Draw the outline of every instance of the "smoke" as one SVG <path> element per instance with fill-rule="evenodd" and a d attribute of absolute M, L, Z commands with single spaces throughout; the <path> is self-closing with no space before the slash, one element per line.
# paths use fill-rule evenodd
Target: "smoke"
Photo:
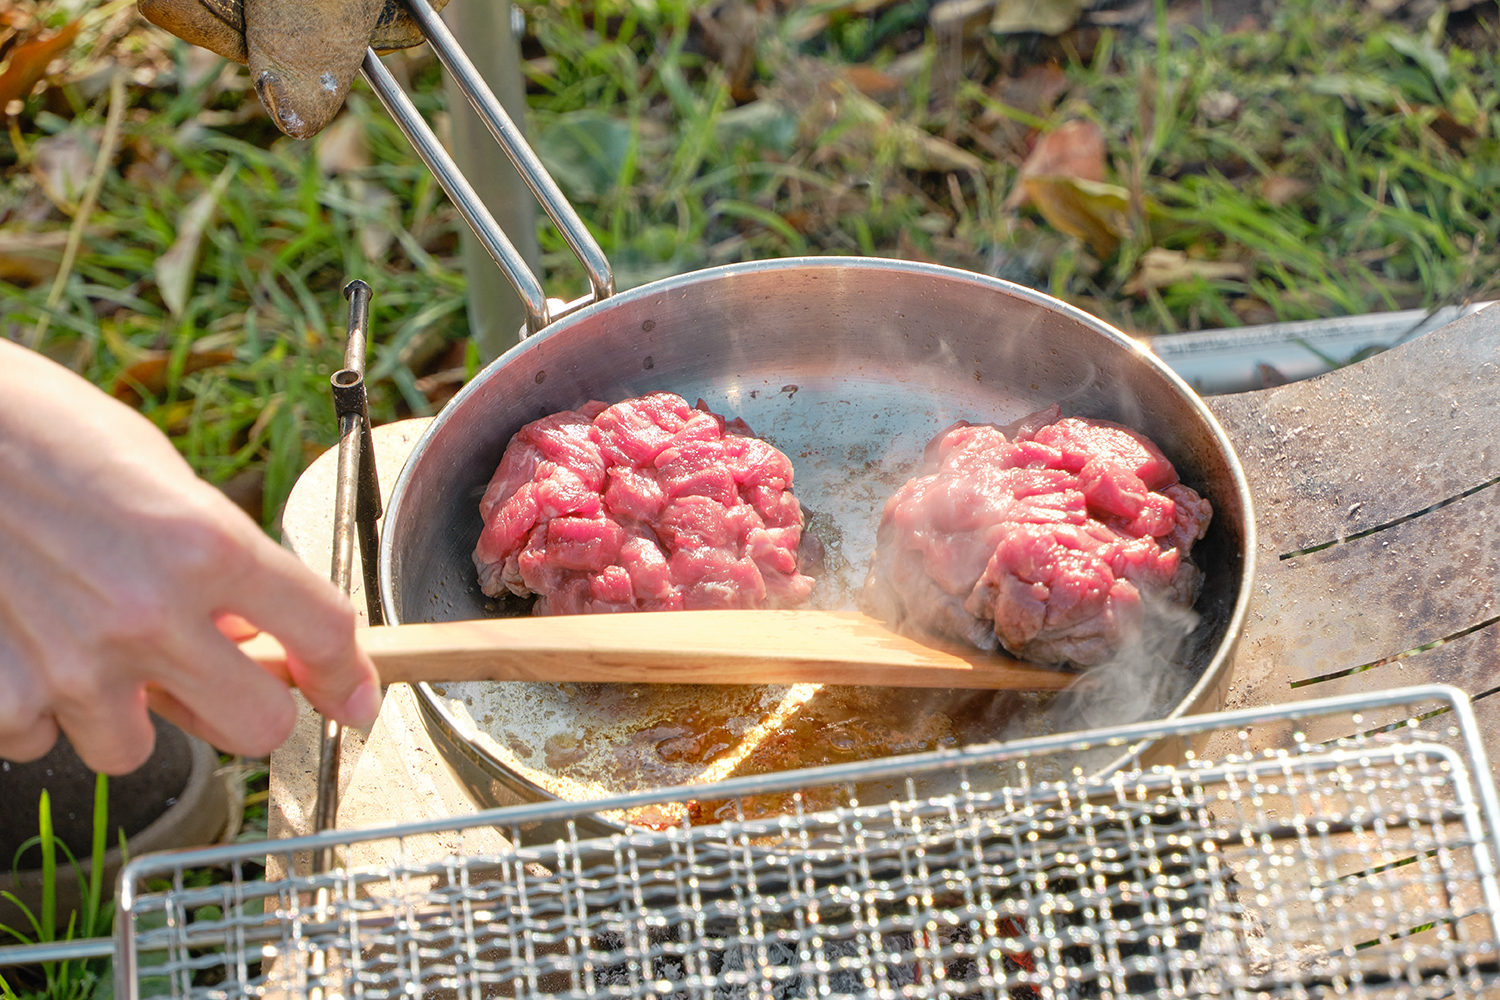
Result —
<path fill-rule="evenodd" d="M 1121 648 L 1109 661 L 1085 671 L 1071 687 L 1054 698 L 1045 711 L 1045 728 L 1054 733 L 1129 724 L 1160 717 L 1184 698 L 1194 679 L 1190 670 L 1178 655 L 1185 637 L 1193 631 L 1201 617 L 1197 612 L 1168 601 L 1153 593 L 1142 594 L 1145 608 L 1141 637 Z"/>

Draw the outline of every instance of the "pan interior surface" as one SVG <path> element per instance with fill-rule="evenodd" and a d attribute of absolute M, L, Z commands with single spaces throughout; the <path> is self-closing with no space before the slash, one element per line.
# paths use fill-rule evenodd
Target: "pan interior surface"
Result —
<path fill-rule="evenodd" d="M 953 746 L 1056 730 L 1158 718 L 1214 707 L 1248 597 L 1249 502 L 1244 478 L 1221 430 L 1191 392 L 1135 344 L 1103 323 L 1034 292 L 967 272 L 891 261 L 821 258 L 732 266 L 653 283 L 587 308 L 518 346 L 480 373 L 432 424 L 400 477 L 385 520 L 381 573 L 386 615 L 391 622 L 437 621 L 523 613 L 523 606 L 482 596 L 470 556 L 479 533 L 478 501 L 511 436 L 527 421 L 595 399 L 613 402 L 655 390 L 670 390 L 748 425 L 792 458 L 797 495 L 827 551 L 811 607 L 852 608 L 867 568 L 884 501 L 919 468 L 923 449 L 935 433 L 958 420 L 1006 423 L 1056 402 L 1066 414 L 1115 420 L 1148 434 L 1177 466 L 1181 479 L 1214 502 L 1214 522 L 1193 555 L 1207 575 L 1195 625 L 1173 661 L 1094 671 L 1086 692 L 1055 697 L 812 686 L 712 688 L 658 685 L 434 684 L 421 693 L 482 762 L 515 778 L 521 790 L 572 798 Z"/>

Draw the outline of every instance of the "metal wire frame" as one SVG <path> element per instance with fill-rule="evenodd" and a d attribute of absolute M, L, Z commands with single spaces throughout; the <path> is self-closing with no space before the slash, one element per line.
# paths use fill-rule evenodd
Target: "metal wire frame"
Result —
<path fill-rule="evenodd" d="M 538 803 L 463 817 L 138 859 L 120 877 L 116 994 L 123 1000 L 155 995 L 213 1000 L 249 997 L 552 996 L 646 998 L 1232 996 L 1477 996 L 1500 986 L 1500 894 L 1495 869 L 1498 803 L 1469 702 L 1454 688 L 1427 687 L 1125 727 L 574 803 Z M 1217 759 L 1092 775 L 1063 765 L 1085 747 L 1114 746 L 1138 753 L 1155 739 L 1229 737 L 1231 749 Z M 1349 739 L 1254 753 L 1243 728 L 1331 715 L 1351 718 Z M 1425 719 L 1359 734 L 1362 713 L 1409 707 Z M 294 873 L 270 882 L 247 877 L 269 849 Z M 324 874 L 294 868 L 299 854 L 328 850 L 339 862 Z M 189 872 L 211 865 L 228 869 L 228 882 L 195 888 Z M 918 778 L 947 775 L 951 790 L 918 795 Z"/>

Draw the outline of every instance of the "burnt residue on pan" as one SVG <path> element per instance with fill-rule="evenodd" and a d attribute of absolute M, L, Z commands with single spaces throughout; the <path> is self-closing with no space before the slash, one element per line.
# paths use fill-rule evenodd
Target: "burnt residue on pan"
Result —
<path fill-rule="evenodd" d="M 440 692 L 453 710 L 470 718 L 482 744 L 518 773 L 562 798 L 576 799 L 629 790 L 720 780 L 731 777 L 950 748 L 984 742 L 1006 727 L 1027 696 L 1009 692 L 897 689 L 813 685 L 724 687 L 632 684 L 533 685 L 549 691 L 531 706 L 539 715 L 518 712 L 514 690 L 500 704 L 488 705 L 481 685 L 455 685 Z M 576 729 L 554 710 L 567 703 L 586 724 Z"/>

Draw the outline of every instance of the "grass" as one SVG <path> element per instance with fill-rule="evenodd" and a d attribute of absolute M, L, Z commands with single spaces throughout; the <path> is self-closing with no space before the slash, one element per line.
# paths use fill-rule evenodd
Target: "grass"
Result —
<path fill-rule="evenodd" d="M 108 834 L 108 790 L 105 775 L 96 777 L 91 830 L 90 870 L 87 881 L 67 844 L 55 836 L 49 794 L 43 789 L 38 802 L 38 835 L 22 844 L 11 867 L 18 868 L 21 856 L 34 846 L 40 850 L 42 882 L 40 913 L 34 913 L 11 892 L 0 893 L 20 910 L 29 922 L 29 930 L 0 925 L 0 933 L 20 944 L 37 944 L 109 935 L 114 903 L 102 898 L 104 859 Z M 109 961 L 98 959 L 43 963 L 37 983 L 27 983 L 24 969 L 12 978 L 21 985 L 19 992 L 6 977 L 0 975 L 0 997 L 13 1000 L 87 1000 L 108 976 Z M 88 887 L 82 910 L 70 914 L 61 937 L 58 933 L 56 881 L 59 849 L 78 874 L 78 885 Z"/>
<path fill-rule="evenodd" d="M 525 5 L 532 137 L 614 263 L 621 287 L 712 264 L 792 254 L 855 253 L 936 260 L 1037 285 L 1135 332 L 1150 333 L 1459 302 L 1490 295 L 1500 262 L 1500 86 L 1493 24 L 1470 17 L 1464 48 L 1440 16 L 1424 26 L 1380 20 L 1364 8 L 1289 0 L 1262 31 L 1185 27 L 1175 6 L 1138 30 L 1086 30 L 1056 41 L 969 33 L 958 46 L 938 43 L 923 2 L 877 5 L 870 13 L 826 0 L 754 17 L 743 59 L 707 44 L 714 17 L 686 0 Z M 462 349 L 467 327 L 454 212 L 361 84 L 354 89 L 346 131 L 368 151 L 344 163 L 277 136 L 256 106 L 243 69 L 210 65 L 143 29 L 111 34 L 103 17 L 78 61 L 133 69 L 116 157 L 104 175 L 82 250 L 49 308 L 50 283 L 0 283 L 0 312 L 13 337 L 47 324 L 42 348 L 137 405 L 172 437 L 199 472 L 242 497 L 270 531 L 295 476 L 333 436 L 326 377 L 341 365 L 342 283 L 357 275 L 374 285 L 372 404 L 376 420 L 431 412 L 476 361 Z M 1097 123 L 1105 140 L 1108 183 L 1126 209 L 1103 222 L 1116 243 L 1102 248 L 1061 230 L 1034 207 L 1005 206 L 1034 136 L 1076 119 Z M 50 144 L 99 133 L 110 100 L 97 80 L 38 88 L 13 123 L 2 231 L 61 228 L 65 212 L 26 224 L 20 208 L 39 199 L 33 169 Z M 543 269 L 548 293 L 571 299 L 587 285 L 554 229 L 542 227 Z M 444 97 L 430 56 L 403 63 L 423 110 L 441 113 Z M 1187 262 L 1165 285 L 1132 283 L 1153 251 Z M 191 254 L 193 200 L 217 190 Z M 1054 81 L 1044 98 L 1025 97 L 1027 73 Z M 1198 262 L 1233 263 L 1232 274 L 1203 277 Z M 1153 45 L 1151 28 L 1174 42 Z"/>
<path fill-rule="evenodd" d="M 1265 25 L 1230 32 L 1191 2 L 1158 5 L 1143 25 L 1081 28 L 1056 39 L 937 31 L 927 1 L 706 7 L 688 0 L 523 1 L 531 137 L 613 262 L 621 288 L 708 265 L 795 254 L 843 253 L 933 260 L 1034 285 L 1140 334 L 1450 304 L 1493 296 L 1500 263 L 1500 63 L 1493 3 L 1414 25 L 1352 4 L 1286 0 Z M 433 412 L 478 362 L 468 336 L 456 214 L 367 90 L 357 83 L 334 141 L 303 145 L 279 137 L 257 106 L 245 70 L 208 61 L 132 23 L 128 0 L 90 8 L 64 68 L 14 103 L 0 157 L 0 330 L 37 346 L 136 406 L 168 433 L 200 474 L 225 487 L 271 531 L 295 477 L 335 435 L 326 378 L 342 365 L 343 283 L 358 276 L 373 285 L 371 407 L 376 421 Z M 1079 120 L 1097 125 L 1105 146 L 1103 181 L 1058 189 L 1105 236 L 1082 238 L 1036 205 L 1008 202 L 1037 137 Z M 70 143 L 88 150 L 113 140 L 91 210 L 47 197 L 41 179 Z M 588 286 L 554 228 L 542 225 L 543 280 L 550 295 L 573 299 Z M 394 59 L 426 114 L 441 116 L 445 101 L 433 59 L 419 54 Z M 246 834 L 264 835 L 264 771 L 250 775 Z M 83 237 L 75 260 L 53 281 L 59 235 L 76 223 Z M 27 13 L 55 29 L 80 8 L 52 2 Z M 41 253 L 9 249 L 5 241 L 52 240 Z M 1166 278 L 1146 282 L 1147 264 L 1169 262 Z M 113 102 L 108 75 L 129 74 Z"/>

